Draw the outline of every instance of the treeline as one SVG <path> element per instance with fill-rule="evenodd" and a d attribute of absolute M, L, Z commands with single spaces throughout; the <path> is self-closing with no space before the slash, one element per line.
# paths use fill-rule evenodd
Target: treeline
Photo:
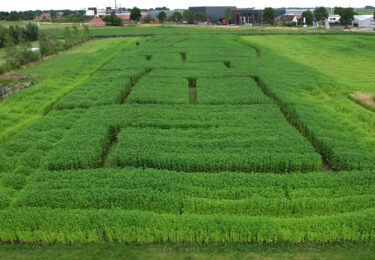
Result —
<path fill-rule="evenodd" d="M 8 71 L 20 68 L 21 66 L 40 59 L 44 57 L 49 56 L 83 43 L 91 38 L 89 30 L 87 26 L 84 26 L 81 33 L 76 26 L 73 26 L 72 30 L 68 27 L 65 28 L 64 36 L 64 40 L 58 40 L 52 35 L 47 35 L 43 33 L 39 33 L 38 27 L 34 24 L 30 23 L 23 28 L 17 26 L 13 27 L 9 27 L 8 31 L 4 30 L 0 30 L 0 32 L 4 32 L 4 38 L 3 45 L 6 49 L 5 63 L 0 66 L 0 74 L 4 73 Z M 30 42 L 39 40 L 39 48 L 33 49 Z"/>
<path fill-rule="evenodd" d="M 16 21 L 33 20 L 44 12 L 49 12 L 53 21 L 72 22 L 76 22 L 83 18 L 84 12 L 84 11 L 59 10 L 50 10 L 46 11 L 38 10 L 33 11 L 32 10 L 28 11 L 18 11 L 20 12 L 14 11 L 8 12 L 0 11 L 0 21 Z M 60 13 L 64 16 L 61 18 L 56 18 L 58 17 L 58 13 Z"/>
<path fill-rule="evenodd" d="M 39 29 L 37 25 L 30 22 L 25 27 L 21 27 L 17 25 L 15 26 L 12 25 L 8 28 L 2 27 L 0 24 L 0 48 L 4 48 L 7 43 L 11 42 L 15 44 L 19 44 L 20 42 L 27 41 L 32 42 L 30 41 L 35 41 L 38 39 Z"/>

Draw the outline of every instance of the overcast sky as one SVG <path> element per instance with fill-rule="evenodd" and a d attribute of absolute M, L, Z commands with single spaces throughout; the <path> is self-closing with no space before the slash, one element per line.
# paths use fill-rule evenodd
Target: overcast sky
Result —
<path fill-rule="evenodd" d="M 268 6 L 275 7 L 289 7 L 294 6 L 305 7 L 328 6 L 332 7 L 337 6 L 350 7 L 363 7 L 367 5 L 375 5 L 375 0 L 333 0 L 329 1 L 323 0 L 303 0 L 299 1 L 285 0 L 255 0 L 251 1 L 241 0 L 191 0 L 187 1 L 169 0 L 145 0 L 141 1 L 133 0 L 117 0 L 119 6 L 129 8 L 136 6 L 140 8 L 153 8 L 161 6 L 166 6 L 172 9 L 179 8 L 186 8 L 190 6 L 226 6 L 249 7 L 263 8 Z M 103 8 L 107 6 L 111 6 L 114 7 L 116 1 L 102 0 L 24 0 L 0 0 L 0 11 L 25 10 L 34 10 L 39 9 L 43 10 L 56 9 L 80 9 L 90 7 L 94 7 Z"/>

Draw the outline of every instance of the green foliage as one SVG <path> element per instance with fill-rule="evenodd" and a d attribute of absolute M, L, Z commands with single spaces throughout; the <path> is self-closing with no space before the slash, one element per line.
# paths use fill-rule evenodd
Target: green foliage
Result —
<path fill-rule="evenodd" d="M 306 24 L 308 25 L 312 25 L 313 23 L 314 18 L 313 13 L 309 10 L 305 11 L 302 14 L 302 21 L 303 23 L 305 17 L 306 20 Z"/>
<path fill-rule="evenodd" d="M 355 13 L 353 8 L 343 8 L 337 13 L 341 16 L 340 20 L 341 24 L 345 25 L 346 29 L 349 25 L 351 25 L 354 20 L 354 15 Z"/>
<path fill-rule="evenodd" d="M 317 71 L 322 64 L 320 55 L 328 56 L 338 43 L 334 43 L 327 53 L 319 54 L 320 49 L 312 50 L 322 44 L 322 39 L 309 38 L 309 46 L 313 46 L 308 55 L 299 57 L 295 52 L 294 44 L 302 44 L 296 39 L 283 41 L 283 37 L 278 37 L 278 44 L 282 42 L 287 45 L 284 49 L 288 49 L 288 55 L 292 55 L 294 59 L 284 58 L 285 50 L 282 55 L 277 54 L 278 47 L 269 42 L 269 38 L 255 39 L 249 39 L 252 43 L 256 43 L 262 52 L 262 57 L 259 61 L 262 66 L 254 66 L 256 74 L 260 77 L 262 86 L 265 92 L 274 99 L 292 124 L 302 133 L 306 136 L 323 157 L 327 164 L 331 167 L 338 170 L 365 169 L 373 169 L 375 155 L 371 140 L 365 145 L 363 136 L 372 136 L 372 130 L 364 131 L 359 134 L 348 127 L 346 122 L 358 122 L 356 118 L 357 110 L 347 98 L 347 92 L 352 90 L 355 84 L 349 86 L 341 81 L 336 81 L 327 75 L 327 71 L 332 71 L 333 75 L 338 78 L 342 77 L 333 63 L 328 66 L 321 72 Z M 373 117 L 358 110 L 358 114 L 362 119 L 360 124 L 372 124 Z M 318 55 L 316 61 L 306 60 L 314 51 Z M 342 58 L 342 50 L 338 50 L 333 56 Z M 315 79 L 309 81 L 307 75 L 315 75 Z M 339 98 L 341 94 L 339 89 L 343 89 L 343 98 Z M 321 90 L 319 86 L 328 86 Z M 275 74 L 284 76 L 280 77 L 274 77 Z M 365 86 L 363 80 L 360 88 Z M 265 46 L 272 46 L 271 50 Z M 317 46 L 311 43 L 316 41 Z M 332 39 L 325 39 L 330 41 L 332 45 Z M 289 68 L 295 68 L 292 72 Z M 338 84 L 341 88 L 335 88 Z M 279 88 L 280 84 L 284 88 Z M 291 49 L 293 54 L 289 53 Z"/>
<path fill-rule="evenodd" d="M 327 9 L 324 7 L 316 7 L 314 13 L 314 17 L 315 21 L 322 22 L 328 18 L 329 16 Z"/>
<path fill-rule="evenodd" d="M 152 16 L 148 15 L 143 19 L 143 23 L 147 24 L 151 23 L 151 17 Z"/>
<path fill-rule="evenodd" d="M 224 16 L 226 20 L 226 21 L 228 25 L 231 21 L 232 17 L 231 18 L 232 12 L 233 11 L 229 8 L 226 8 L 224 11 Z"/>
<path fill-rule="evenodd" d="M 269 8 L 265 8 L 263 12 L 263 21 L 269 24 L 270 25 L 274 25 L 275 19 L 275 10 L 271 7 L 267 7 Z"/>
<path fill-rule="evenodd" d="M 205 14 L 203 12 L 197 11 L 199 12 L 194 13 L 194 20 L 197 22 L 203 22 L 205 18 Z"/>
<path fill-rule="evenodd" d="M 181 12 L 175 11 L 177 12 L 174 12 L 171 16 L 171 20 L 175 22 L 181 22 L 182 20 L 182 16 Z"/>
<path fill-rule="evenodd" d="M 182 14 L 182 18 L 183 20 L 188 22 L 190 20 L 193 18 L 193 14 L 189 11 L 191 10 L 185 9 Z"/>
<path fill-rule="evenodd" d="M 167 16 L 165 12 L 163 11 L 161 11 L 158 15 L 157 17 L 160 23 L 164 23 L 165 19 L 166 21 Z"/>
<path fill-rule="evenodd" d="M 0 103 L 0 134 L 7 137 L 0 147 L 0 241 L 62 243 L 84 242 L 171 243 L 250 243 L 322 243 L 374 241 L 375 174 L 373 114 L 347 99 L 348 94 L 362 89 L 370 94 L 373 87 L 372 58 L 374 45 L 372 37 L 357 35 L 314 36 L 261 36 L 242 39 L 215 29 L 179 27 L 131 27 L 106 30 L 107 36 L 116 33 L 129 35 L 153 33 L 159 36 L 93 41 L 21 72 L 49 76 L 37 85 L 14 94 Z M 197 92 L 197 104 L 189 105 L 189 85 L 194 85 Z M 79 29 L 72 28 L 73 44 L 78 44 L 85 38 Z M 365 52 L 368 58 L 366 66 L 360 66 Z M 104 34 L 102 29 L 92 29 L 97 34 Z M 265 32 L 253 28 L 252 34 Z M 352 61 L 346 67 L 344 60 Z M 347 172 L 330 170 L 355 170 Z"/>
<path fill-rule="evenodd" d="M 16 174 L 12 173 L 14 174 L 8 174 L 2 177 L 1 180 L 2 184 L 6 187 L 14 189 L 19 190 L 23 188 L 26 182 L 26 176 L 23 174 Z"/>
<path fill-rule="evenodd" d="M 26 208 L 10 209 L 0 211 L 0 240 L 11 242 L 19 241 L 32 243 L 39 242 L 53 243 L 96 242 L 96 241 L 149 243 L 162 242 L 196 242 L 200 243 L 219 242 L 254 242 L 273 243 L 280 242 L 299 243 L 310 242 L 325 243 L 343 241 L 360 242 L 373 241 L 372 233 L 375 227 L 373 221 L 375 211 L 371 209 L 334 216 L 278 219 L 271 217 L 236 217 L 224 215 L 215 215 L 199 216 L 191 214 L 177 215 L 115 209 L 87 210 L 74 209 L 70 210 L 60 209 Z M 31 225 L 34 231 L 30 231 Z"/>
<path fill-rule="evenodd" d="M 131 20 L 136 22 L 140 20 L 141 16 L 141 10 L 139 8 L 135 7 L 131 10 L 130 19 Z"/>
<path fill-rule="evenodd" d="M 109 15 L 106 15 L 103 19 L 103 21 L 107 24 L 105 25 L 114 26 L 120 26 L 122 25 L 122 21 L 117 15 L 113 14 Z"/>
<path fill-rule="evenodd" d="M 29 22 L 26 26 L 26 30 L 25 34 L 29 42 L 30 41 L 34 41 L 38 40 L 39 30 L 38 26 L 34 23 Z"/>
<path fill-rule="evenodd" d="M 64 33 L 64 48 L 67 49 L 68 49 L 74 46 L 75 44 L 75 39 L 74 39 L 69 27 L 66 27 Z"/>
<path fill-rule="evenodd" d="M 39 36 L 39 47 L 41 55 L 45 57 L 56 53 L 57 52 L 62 50 L 60 45 L 55 38 L 51 37 L 49 37 L 46 35 L 42 33 Z"/>

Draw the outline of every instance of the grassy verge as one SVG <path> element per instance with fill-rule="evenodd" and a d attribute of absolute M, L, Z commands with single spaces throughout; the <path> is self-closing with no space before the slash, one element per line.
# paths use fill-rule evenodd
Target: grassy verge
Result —
<path fill-rule="evenodd" d="M 68 246 L 56 245 L 52 245 L 4 244 L 0 244 L 0 259 L 88 259 L 375 259 L 374 245 L 370 244 L 347 244 L 335 244 L 327 245 L 305 244 L 296 245 L 282 244 L 274 245 L 252 244 L 217 244 L 199 245 L 185 244 L 143 245 L 107 244 L 77 244 Z"/>

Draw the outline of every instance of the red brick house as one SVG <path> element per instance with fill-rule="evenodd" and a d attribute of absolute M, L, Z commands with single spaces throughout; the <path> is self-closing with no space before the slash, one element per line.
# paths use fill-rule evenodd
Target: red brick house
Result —
<path fill-rule="evenodd" d="M 93 18 L 90 22 L 90 27 L 104 27 L 106 26 L 105 22 L 100 18 L 97 17 Z"/>
<path fill-rule="evenodd" d="M 50 13 L 42 13 L 42 14 L 35 18 L 35 20 L 39 21 L 44 19 L 47 20 L 51 20 L 51 16 Z"/>

